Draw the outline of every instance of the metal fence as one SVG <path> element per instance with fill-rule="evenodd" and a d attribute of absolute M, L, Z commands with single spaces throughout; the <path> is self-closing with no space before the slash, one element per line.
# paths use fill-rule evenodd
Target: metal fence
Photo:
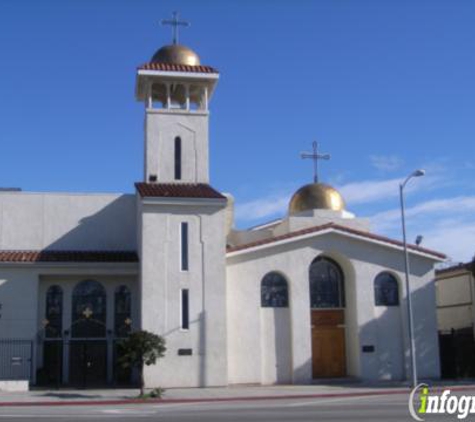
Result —
<path fill-rule="evenodd" d="M 33 342 L 32 340 L 12 339 L 0 339 L 0 380 L 31 380 L 32 372 L 32 362 Z"/>

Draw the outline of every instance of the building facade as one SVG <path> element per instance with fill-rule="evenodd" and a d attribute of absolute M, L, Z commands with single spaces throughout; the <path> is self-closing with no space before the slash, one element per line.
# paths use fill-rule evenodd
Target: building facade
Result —
<path fill-rule="evenodd" d="M 145 370 L 146 386 L 179 387 L 218 386 L 243 383 L 306 383 L 325 378 L 351 377 L 370 380 L 407 379 L 410 369 L 403 254 L 400 242 L 371 233 L 369 222 L 346 211 L 344 200 L 333 187 L 317 182 L 300 188 L 289 201 L 288 214 L 280 220 L 244 231 L 233 228 L 233 198 L 211 187 L 209 177 L 209 108 L 220 74 L 213 67 L 201 65 L 198 55 L 187 47 L 175 44 L 160 48 L 150 61 L 137 69 L 136 99 L 144 103 L 145 125 L 145 158 L 144 179 L 135 185 L 137 193 L 120 195 L 11 192 L 0 192 L 0 370 L 0 379 L 27 376 L 33 384 L 51 383 L 88 386 L 121 385 L 133 382 L 134 375 L 117 366 L 118 342 L 134 329 L 145 329 L 166 337 L 167 356 Z M 410 252 L 419 375 L 423 378 L 438 378 L 439 362 L 433 265 L 445 258 L 442 254 L 411 245 Z"/>
<path fill-rule="evenodd" d="M 474 359 L 475 349 L 475 283 L 472 271 L 472 262 L 452 266 L 436 271 L 436 288 L 437 310 L 442 376 L 446 378 L 473 378 L 475 374 L 475 363 Z"/>
<path fill-rule="evenodd" d="M 475 324 L 475 310 L 473 305 L 475 302 L 475 286 L 474 277 L 471 270 L 471 263 L 466 263 L 438 270 L 436 274 L 437 310 L 439 331 L 448 333 L 452 330 L 456 330 L 469 329 L 473 332 Z"/>

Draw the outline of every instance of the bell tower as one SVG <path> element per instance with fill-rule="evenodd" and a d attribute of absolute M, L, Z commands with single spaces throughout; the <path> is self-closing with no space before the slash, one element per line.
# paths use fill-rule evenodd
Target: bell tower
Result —
<path fill-rule="evenodd" d="M 189 48 L 177 42 L 177 30 L 179 25 L 185 26 L 186 22 L 179 21 L 175 14 L 173 19 L 162 21 L 162 24 L 171 24 L 174 29 L 173 44 L 162 47 L 155 53 L 150 62 L 139 67 L 137 71 L 136 86 L 136 99 L 145 103 L 145 160 L 144 183 L 209 183 L 208 135 L 209 115 L 209 104 L 219 77 L 218 71 L 209 66 L 201 66 L 199 56 Z"/>
<path fill-rule="evenodd" d="M 174 26 L 173 44 L 159 48 L 150 61 L 137 69 L 136 98 L 145 104 L 145 157 L 144 180 L 137 184 L 137 241 L 140 266 L 140 328 L 166 337 L 167 353 L 159 365 L 150 365 L 144 372 L 146 386 L 218 386 L 227 384 L 226 257 L 226 240 L 225 223 L 227 198 L 209 184 L 208 134 L 209 106 L 219 75 L 213 67 L 201 65 L 197 53 L 178 43 L 177 27 L 187 25 L 174 14 L 173 19 L 161 22 Z"/>

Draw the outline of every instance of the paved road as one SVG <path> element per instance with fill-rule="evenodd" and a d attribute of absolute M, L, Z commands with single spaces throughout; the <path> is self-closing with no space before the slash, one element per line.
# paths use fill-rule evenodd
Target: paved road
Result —
<path fill-rule="evenodd" d="M 175 422 L 201 421 L 212 422 L 238 422 L 280 421 L 284 422 L 347 421 L 412 421 L 408 411 L 408 395 L 397 395 L 378 396 L 368 397 L 352 397 L 320 399 L 296 399 L 232 402 L 204 403 L 128 405 L 116 406 L 68 406 L 46 407 L 8 407 L 0 408 L 0 422 L 9 421 L 21 422 L 32 421 L 72 422 L 116 420 L 122 422 L 142 420 L 146 421 Z M 456 415 L 450 416 L 427 417 L 426 421 L 434 420 L 439 421 L 453 421 L 458 420 Z"/>

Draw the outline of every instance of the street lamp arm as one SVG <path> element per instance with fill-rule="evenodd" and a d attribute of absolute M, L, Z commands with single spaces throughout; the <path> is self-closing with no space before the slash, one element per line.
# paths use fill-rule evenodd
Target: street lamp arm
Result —
<path fill-rule="evenodd" d="M 411 179 L 414 177 L 420 177 L 425 175 L 425 170 L 421 169 L 418 169 L 413 172 L 408 176 L 406 178 L 400 185 L 401 191 L 403 190 L 406 185 L 409 181 Z"/>

